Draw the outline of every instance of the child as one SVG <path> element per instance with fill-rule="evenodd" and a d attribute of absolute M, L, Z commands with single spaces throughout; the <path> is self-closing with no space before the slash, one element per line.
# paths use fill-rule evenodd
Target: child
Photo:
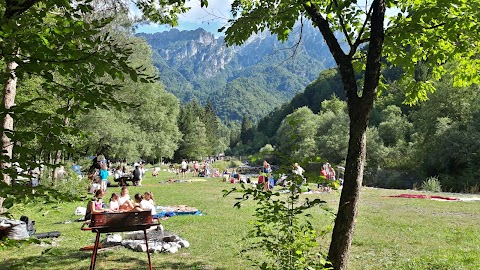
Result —
<path fill-rule="evenodd" d="M 153 193 L 150 191 L 146 191 L 148 192 L 145 192 L 144 196 L 144 200 L 150 201 L 149 202 L 153 205 L 155 205 L 154 196 L 153 198 Z"/>
<path fill-rule="evenodd" d="M 141 195 L 137 193 L 136 195 L 135 193 L 134 200 L 133 208 L 129 211 L 144 211 L 144 209 L 142 209 L 141 204 L 141 203 L 143 199 L 142 195 Z"/>
<path fill-rule="evenodd" d="M 99 175 L 101 183 L 100 189 L 105 192 L 106 192 L 107 185 L 108 179 L 107 181 L 108 175 L 107 165 L 104 163 L 102 163 L 100 173 L 99 171 Z"/>
<path fill-rule="evenodd" d="M 103 209 L 103 204 L 102 199 L 105 193 L 100 189 L 95 192 L 95 194 L 94 199 L 88 203 L 86 211 L 85 220 L 90 220 L 91 218 L 91 214 L 94 213 L 98 213 L 105 212 L 105 209 Z"/>
<path fill-rule="evenodd" d="M 119 211 L 119 204 L 118 200 L 119 198 L 118 194 L 114 193 L 113 192 L 110 199 L 109 208 L 112 211 Z"/>
<path fill-rule="evenodd" d="M 129 193 L 127 187 L 125 186 L 123 186 L 121 190 L 121 192 L 119 198 L 118 197 L 119 210 L 128 211 L 130 210 L 134 207 L 130 199 Z"/>
<path fill-rule="evenodd" d="M 153 198 L 153 194 L 150 192 L 145 192 L 144 195 L 143 199 L 140 203 L 140 207 L 144 210 L 151 210 L 151 214 L 154 215 L 156 214 L 155 203 Z"/>

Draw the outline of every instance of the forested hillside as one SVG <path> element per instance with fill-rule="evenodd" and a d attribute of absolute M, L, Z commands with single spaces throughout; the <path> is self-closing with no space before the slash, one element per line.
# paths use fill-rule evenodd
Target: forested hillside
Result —
<path fill-rule="evenodd" d="M 477 192 L 480 188 L 479 174 L 477 168 L 480 164 L 480 159 L 476 151 L 479 147 L 480 129 L 478 120 L 480 115 L 480 95 L 478 86 L 460 88 L 451 86 L 450 78 L 436 84 L 437 91 L 431 95 L 428 101 L 410 106 L 405 104 L 405 85 L 396 80 L 401 70 L 386 69 L 383 73 L 388 82 L 387 88 L 378 99 L 375 104 L 367 133 L 367 160 L 364 185 L 392 188 L 406 188 L 419 187 L 427 178 L 438 179 L 444 190 L 452 191 Z M 343 165 L 346 159 L 348 136 L 348 117 L 343 92 L 336 69 L 325 70 L 303 93 L 298 94 L 290 101 L 260 120 L 251 144 L 258 148 L 250 150 L 255 152 L 266 143 L 270 144 L 280 153 L 288 153 L 289 157 L 300 160 L 309 157 L 318 156 L 335 164 Z M 428 79 L 429 74 L 420 72 L 423 68 L 418 66 L 420 79 Z"/>
<path fill-rule="evenodd" d="M 210 100 L 218 116 L 224 120 L 240 120 L 245 116 L 249 116 L 254 120 L 258 120 L 276 107 L 290 100 L 299 92 L 303 91 L 307 85 L 317 78 L 320 72 L 335 65 L 321 35 L 310 24 L 306 24 L 300 32 L 300 25 L 294 29 L 294 33 L 286 43 L 279 42 L 276 37 L 265 32 L 252 37 L 242 46 L 225 47 L 223 37 L 217 38 L 212 34 L 202 29 L 198 29 L 194 31 L 179 31 L 175 29 L 165 32 L 150 34 L 137 34 L 145 39 L 153 48 L 153 63 L 159 70 L 159 76 L 167 90 L 179 98 L 183 104 L 195 99 L 204 105 Z"/>

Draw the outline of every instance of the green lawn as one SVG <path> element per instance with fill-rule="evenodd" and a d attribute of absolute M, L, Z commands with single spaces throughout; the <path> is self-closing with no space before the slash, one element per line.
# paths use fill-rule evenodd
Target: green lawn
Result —
<path fill-rule="evenodd" d="M 420 199 L 391 198 L 386 196 L 415 191 L 391 190 L 364 188 L 361 195 L 361 202 L 350 260 L 349 269 L 480 269 L 480 202 L 449 202 Z M 130 194 L 153 191 L 157 205 L 187 205 L 203 210 L 204 216 L 176 216 L 162 222 L 165 229 L 176 233 L 190 242 L 191 246 L 175 254 L 152 254 L 153 269 L 252 269 L 248 261 L 237 255 L 244 244 L 241 239 L 249 228 L 254 208 L 253 202 L 248 202 L 240 209 L 233 208 L 234 196 L 223 198 L 221 190 L 232 188 L 232 184 L 222 182 L 218 179 L 208 178 L 206 182 L 175 183 L 159 183 L 170 178 L 179 179 L 173 174 L 164 173 L 153 179 L 148 171 L 142 187 L 129 187 Z M 55 205 L 22 206 L 16 206 L 12 211 L 17 219 L 24 213 L 36 221 L 37 233 L 58 230 L 63 234 L 60 238 L 51 240 L 51 245 L 26 244 L 19 247 L 1 250 L 0 269 L 89 269 L 91 252 L 78 250 L 82 247 L 93 244 L 95 234 L 80 230 L 81 222 L 65 222 L 79 218 L 74 215 L 75 208 L 87 204 L 78 202 Z M 99 253 L 96 269 L 148 269 L 146 254 L 124 249 Z M 339 191 L 328 194 L 301 195 L 326 200 L 331 208 L 336 208 L 339 197 Z M 320 229 L 330 225 L 320 209 L 313 209 L 312 213 L 314 217 L 313 223 Z M 120 192 L 120 187 L 109 188 L 107 199 L 111 192 Z M 329 244 L 323 239 L 322 248 L 326 250 Z"/>

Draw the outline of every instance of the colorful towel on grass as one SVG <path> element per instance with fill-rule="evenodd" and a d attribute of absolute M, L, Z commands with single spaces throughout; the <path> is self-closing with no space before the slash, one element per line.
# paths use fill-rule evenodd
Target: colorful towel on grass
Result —
<path fill-rule="evenodd" d="M 200 182 L 204 182 L 208 181 L 205 179 L 201 179 L 195 178 L 193 179 L 170 179 L 166 181 L 161 181 L 159 182 L 163 184 L 168 183 L 183 183 Z"/>
<path fill-rule="evenodd" d="M 187 205 L 181 205 L 177 206 L 156 206 L 157 214 L 153 216 L 156 218 L 171 217 L 179 215 L 202 215 L 201 211 L 195 208 L 186 206 Z"/>

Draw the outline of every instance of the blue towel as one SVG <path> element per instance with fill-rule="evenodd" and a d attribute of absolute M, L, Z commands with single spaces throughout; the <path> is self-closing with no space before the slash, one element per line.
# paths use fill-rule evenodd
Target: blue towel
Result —
<path fill-rule="evenodd" d="M 187 212 L 171 212 L 163 211 L 152 216 L 155 218 L 172 217 L 178 215 L 202 215 L 201 211 L 199 210 L 195 211 Z"/>

